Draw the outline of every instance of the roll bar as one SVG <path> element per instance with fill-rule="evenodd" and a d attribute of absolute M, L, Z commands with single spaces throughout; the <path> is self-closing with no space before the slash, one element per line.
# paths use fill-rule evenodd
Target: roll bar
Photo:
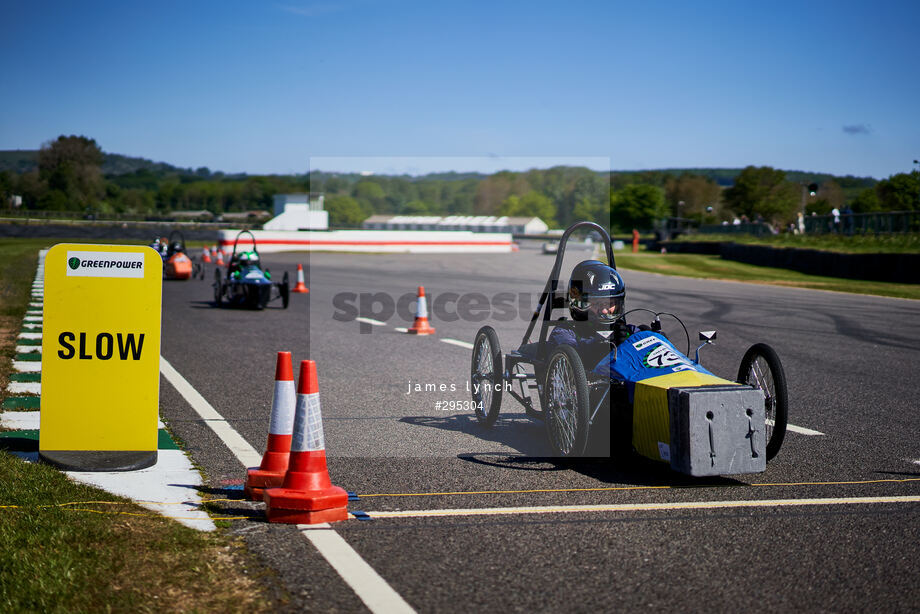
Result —
<path fill-rule="evenodd" d="M 538 358 L 542 359 L 546 338 L 559 280 L 559 276 L 566 246 L 569 237 L 576 229 L 585 228 L 597 231 L 603 239 L 608 263 L 612 268 L 616 268 L 610 236 L 606 229 L 593 222 L 583 221 L 570 225 L 562 235 L 557 251 L 553 268 L 542 293 L 539 303 L 532 316 L 530 323 L 522 341 L 521 348 L 528 343 L 541 311 L 544 312 L 539 341 Z"/>
<path fill-rule="evenodd" d="M 244 233 L 248 233 L 251 237 L 253 246 L 252 250 L 258 255 L 256 240 L 252 232 L 248 230 L 241 230 L 237 235 L 234 242 L 234 246 L 232 256 L 235 256 L 237 249 L 237 245 L 240 238 Z"/>

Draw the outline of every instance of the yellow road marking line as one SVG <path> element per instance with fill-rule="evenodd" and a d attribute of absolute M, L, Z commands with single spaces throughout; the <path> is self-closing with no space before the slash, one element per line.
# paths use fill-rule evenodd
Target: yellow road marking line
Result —
<path fill-rule="evenodd" d="M 857 485 L 891 483 L 918 482 L 920 478 L 902 478 L 898 479 L 885 479 L 854 481 L 826 481 L 804 482 L 774 483 L 759 483 L 719 486 L 705 484 L 684 486 L 661 485 L 583 488 L 541 489 L 466 491 L 425 492 L 413 493 L 376 493 L 368 494 L 358 493 L 360 499 L 379 497 L 410 497 L 433 496 L 478 495 L 503 494 L 563 493 L 578 492 L 601 492 L 666 489 L 727 488 L 752 487 L 806 486 Z"/>
<path fill-rule="evenodd" d="M 509 507 L 458 509 L 440 509 L 363 512 L 372 519 L 481 516 L 562 513 L 654 511 L 739 508 L 757 508 L 841 505 L 895 503 L 920 503 L 920 496 L 890 496 L 880 497 L 824 498 L 763 500 L 678 502 L 654 503 L 590 505 Z"/>

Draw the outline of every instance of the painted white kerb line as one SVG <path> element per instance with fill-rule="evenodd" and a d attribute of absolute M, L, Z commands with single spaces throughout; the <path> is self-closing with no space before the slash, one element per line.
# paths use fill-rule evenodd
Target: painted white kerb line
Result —
<path fill-rule="evenodd" d="M 227 422 L 185 379 L 165 358 L 160 356 L 160 370 L 163 375 L 233 453 L 236 458 L 246 467 L 260 466 L 262 456 L 244 439 Z"/>
<path fill-rule="evenodd" d="M 314 525 L 297 525 L 302 533 L 340 574 L 344 580 L 371 611 L 377 613 L 409 613 L 414 611 L 408 603 L 386 583 L 382 577 L 350 547 L 348 543 L 326 523 Z M 349 573 L 342 573 L 346 569 Z"/>
<path fill-rule="evenodd" d="M 307 538 L 372 612 L 381 614 L 393 612 L 415 612 L 401 596 L 368 564 L 360 556 L 347 542 L 326 523 L 318 525 L 297 525 Z M 160 372 L 200 416 L 245 467 L 258 466 L 261 462 L 261 455 L 233 429 L 230 425 L 170 364 L 165 358 L 160 356 Z M 317 532 L 316 528 L 328 530 Z"/>

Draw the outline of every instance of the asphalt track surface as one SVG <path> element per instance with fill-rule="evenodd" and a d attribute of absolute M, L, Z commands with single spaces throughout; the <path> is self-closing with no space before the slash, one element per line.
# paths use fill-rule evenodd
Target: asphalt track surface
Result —
<path fill-rule="evenodd" d="M 550 458 L 544 428 L 506 396 L 496 427 L 484 431 L 469 411 L 438 411 L 436 401 L 466 401 L 471 350 L 443 339 L 471 343 L 482 323 L 496 326 L 505 352 L 520 344 L 528 316 L 496 322 L 496 311 L 450 322 L 431 314 L 436 336 L 418 337 L 396 331 L 411 324 L 377 309 L 365 315 L 385 325 L 363 325 L 338 308 L 350 293 L 387 293 L 394 301 L 423 284 L 431 301 L 443 293 L 525 293 L 534 306 L 551 267 L 551 258 L 527 248 L 509 255 L 424 255 L 284 254 L 264 256 L 275 275 L 304 263 L 310 294 L 292 295 L 290 308 L 253 311 L 214 308 L 210 280 L 164 283 L 162 355 L 260 453 L 264 448 L 269 419 L 276 351 L 292 351 L 296 364 L 307 357 L 317 362 L 330 472 L 334 483 L 360 495 L 348 508 L 368 512 L 420 510 L 419 515 L 339 523 L 333 528 L 416 611 L 617 611 L 635 607 L 727 611 L 751 608 L 817 611 L 915 611 L 920 605 L 920 502 L 884 498 L 920 496 L 920 451 L 917 391 L 920 360 L 920 304 L 913 301 L 625 272 L 628 308 L 642 307 L 680 314 L 690 332 L 718 329 L 717 344 L 702 351 L 704 366 L 733 380 L 746 347 L 761 340 L 773 346 L 782 358 L 789 384 L 790 423 L 823 435 L 787 434 L 783 448 L 763 474 L 705 479 L 683 477 L 660 464 L 634 457 L 618 462 L 603 458 L 569 462 Z M 232 521 L 232 528 L 276 574 L 261 581 L 289 601 L 282 611 L 366 611 L 364 604 L 294 526 L 267 524 L 260 505 L 239 501 L 224 509 L 252 519 Z M 245 476 L 245 468 L 165 379 L 161 379 L 161 415 L 204 471 L 208 490 L 218 497 L 233 493 Z M 461 510 L 576 505 L 609 506 L 602 511 L 468 515 Z M 817 499 L 826 504 L 726 506 L 745 501 L 798 502 Z M 446 385 L 448 392 L 408 392 L 411 383 Z M 589 252 L 567 258 L 566 269 Z"/>

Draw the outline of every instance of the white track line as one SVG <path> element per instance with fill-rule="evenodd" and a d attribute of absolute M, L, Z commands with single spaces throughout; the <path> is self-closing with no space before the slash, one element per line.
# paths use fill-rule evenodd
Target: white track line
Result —
<path fill-rule="evenodd" d="M 259 466 L 261 462 L 261 455 L 241 436 L 232 428 L 229 424 L 185 379 L 165 358 L 160 356 L 160 370 L 163 375 L 224 443 L 245 467 Z"/>
<path fill-rule="evenodd" d="M 449 338 L 442 338 L 441 341 L 445 343 L 449 344 L 468 349 L 473 349 L 474 345 L 467 342 Z"/>
<path fill-rule="evenodd" d="M 350 545 L 327 524 L 319 525 L 297 525 L 307 538 L 373 613 L 415 612 Z M 160 356 L 160 371 L 246 468 L 261 464 L 261 457 L 255 449 L 233 429 L 230 425 L 170 364 L 165 358 Z M 315 527 L 329 530 L 318 532 Z"/>
<path fill-rule="evenodd" d="M 811 436 L 823 436 L 824 433 L 806 428 L 790 424 L 787 424 L 787 430 L 801 434 Z"/>
<path fill-rule="evenodd" d="M 376 326 L 386 326 L 386 323 L 381 321 L 369 318 L 361 317 L 356 317 L 355 320 L 359 322 L 367 323 Z"/>
<path fill-rule="evenodd" d="M 801 427 L 787 423 L 787 430 L 801 434 L 811 436 L 824 436 L 825 434 L 821 432 L 803 427 Z M 768 426 L 774 426 L 774 421 L 768 419 L 766 422 Z"/>
<path fill-rule="evenodd" d="M 302 533 L 316 548 L 329 563 L 339 572 L 343 579 L 372 612 L 401 613 L 415 612 L 410 605 L 397 593 L 393 590 L 379 574 L 351 548 L 347 542 L 326 523 L 315 525 L 297 525 Z M 349 570 L 347 574 L 341 570 Z"/>
<path fill-rule="evenodd" d="M 885 496 L 879 497 L 826 498 L 724 501 L 673 502 L 661 503 L 588 505 L 481 508 L 473 508 L 363 512 L 372 519 L 423 517 L 513 515 L 528 514 L 604 512 L 657 511 L 705 509 L 810 506 L 894 503 L 920 503 L 920 496 Z"/>

